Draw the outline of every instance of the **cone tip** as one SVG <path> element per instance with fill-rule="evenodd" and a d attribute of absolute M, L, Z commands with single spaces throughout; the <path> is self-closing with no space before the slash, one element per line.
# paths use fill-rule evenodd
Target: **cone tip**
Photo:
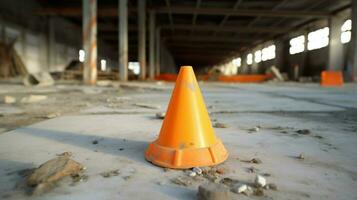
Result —
<path fill-rule="evenodd" d="M 189 65 L 185 66 L 181 66 L 181 68 L 185 69 L 186 68 L 192 68 L 192 66 L 187 66 Z"/>

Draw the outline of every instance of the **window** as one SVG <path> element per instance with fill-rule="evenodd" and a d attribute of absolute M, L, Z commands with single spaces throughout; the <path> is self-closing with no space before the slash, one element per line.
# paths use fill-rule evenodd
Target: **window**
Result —
<path fill-rule="evenodd" d="M 101 65 L 101 70 L 104 71 L 106 71 L 106 60 L 105 59 L 101 59 L 100 64 L 101 64 L 100 67 Z"/>
<path fill-rule="evenodd" d="M 80 62 L 84 62 L 85 58 L 85 52 L 82 48 L 80 51 L 79 49 L 79 58 L 78 58 Z"/>
<path fill-rule="evenodd" d="M 270 60 L 275 58 L 276 55 L 275 50 L 276 52 L 276 47 L 275 45 L 271 45 L 267 47 L 262 50 L 262 56 L 261 60 L 264 61 Z"/>
<path fill-rule="evenodd" d="M 302 35 L 291 39 L 289 43 L 290 43 L 289 53 L 292 55 L 295 54 L 303 52 L 305 48 L 305 37 L 306 36 Z"/>
<path fill-rule="evenodd" d="M 251 65 L 253 62 L 253 54 L 251 53 L 250 52 L 247 56 L 247 61 L 246 61 L 248 65 Z"/>
<path fill-rule="evenodd" d="M 140 67 L 139 62 L 129 62 L 128 68 L 133 71 L 133 73 L 137 75 L 137 73 L 138 75 L 140 71 Z"/>
<path fill-rule="evenodd" d="M 324 27 L 326 28 L 319 29 L 315 31 L 309 33 L 308 36 L 308 41 L 307 48 L 308 50 L 312 50 L 321 48 L 326 47 L 329 43 L 329 29 L 328 27 Z"/>
<path fill-rule="evenodd" d="M 239 57 L 232 60 L 233 65 L 237 66 L 235 67 L 240 67 L 241 65 L 241 58 Z"/>
<path fill-rule="evenodd" d="M 344 43 L 348 43 L 351 39 L 351 35 L 352 23 L 351 19 L 349 19 L 344 22 L 344 23 L 341 27 L 341 43 L 346 44 Z"/>
<path fill-rule="evenodd" d="M 255 52 L 254 56 L 254 60 L 256 63 L 260 63 L 262 59 L 262 52 L 263 51 L 259 50 Z"/>

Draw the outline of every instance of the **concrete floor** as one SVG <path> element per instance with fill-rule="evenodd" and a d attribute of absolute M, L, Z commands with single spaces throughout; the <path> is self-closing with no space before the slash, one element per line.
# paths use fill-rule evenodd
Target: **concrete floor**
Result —
<path fill-rule="evenodd" d="M 111 87 L 88 87 L 68 83 L 46 88 L 26 88 L 20 85 L 2 83 L 0 87 L 0 97 L 11 95 L 18 99 L 29 94 L 38 94 L 47 95 L 49 99 L 36 103 L 0 104 L 0 198 L 13 199 L 25 198 L 34 199 L 196 199 L 197 186 L 207 180 L 197 179 L 189 186 L 178 186 L 170 181 L 176 177 L 185 176 L 185 172 L 178 170 L 166 171 L 145 161 L 143 154 L 148 144 L 157 137 L 162 121 L 154 117 L 157 111 L 165 111 L 173 85 L 168 83 L 133 83 Z M 276 83 L 262 84 L 234 84 L 200 83 L 212 121 L 226 123 L 229 128 L 216 128 L 216 133 L 223 141 L 230 154 L 228 159 L 222 166 L 230 170 L 219 178 L 229 177 L 241 181 L 252 182 L 256 173 L 249 173 L 247 169 L 252 166 L 259 169 L 258 174 L 269 173 L 268 182 L 277 183 L 278 191 L 266 191 L 265 196 L 259 197 L 233 194 L 233 199 L 357 199 L 357 84 L 348 84 L 341 88 L 322 88 L 315 84 Z M 86 173 L 89 177 L 88 181 L 73 186 L 63 183 L 50 192 L 42 196 L 30 197 L 14 186 L 23 179 L 15 172 L 23 169 L 35 167 L 65 151 L 72 151 L 75 159 L 87 167 Z M 104 179 L 99 173 L 119 168 L 121 175 Z M 241 162 L 252 158 L 258 158 L 262 160 L 261 164 Z M 312 132 L 307 135 L 298 134 L 296 130 L 308 129 Z M 153 108 L 138 107 L 137 103 L 151 104 Z M 256 126 L 261 126 L 260 132 L 252 132 L 248 130 Z M 50 113 L 59 113 L 59 117 L 47 119 Z M 306 156 L 302 161 L 295 157 L 302 153 Z M 97 145 L 92 144 L 92 140 L 99 140 Z"/>

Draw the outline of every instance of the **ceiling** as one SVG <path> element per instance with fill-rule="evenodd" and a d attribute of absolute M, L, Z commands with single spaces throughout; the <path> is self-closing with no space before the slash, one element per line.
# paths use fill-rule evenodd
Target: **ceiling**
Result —
<path fill-rule="evenodd" d="M 228 58 L 238 54 L 262 42 L 276 38 L 315 20 L 328 18 L 337 12 L 351 6 L 351 0 L 147 0 L 147 12 L 154 11 L 156 15 L 156 25 L 161 28 L 161 40 L 173 55 L 177 65 L 188 64 L 202 67 L 219 63 Z M 117 51 L 118 37 L 118 0 L 98 0 L 98 37 L 113 47 L 113 51 Z M 38 15 L 56 15 L 65 17 L 81 27 L 81 0 L 37 0 L 42 7 L 34 11 Z M 129 60 L 137 60 L 137 0 L 128 0 L 129 13 Z"/>

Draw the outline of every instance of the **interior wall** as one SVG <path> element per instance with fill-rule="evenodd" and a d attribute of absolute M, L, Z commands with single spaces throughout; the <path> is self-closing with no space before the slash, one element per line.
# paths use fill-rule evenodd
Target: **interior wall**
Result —
<path fill-rule="evenodd" d="M 7 43 L 11 42 L 16 38 L 15 48 L 18 53 L 27 67 L 30 73 L 35 73 L 41 71 L 47 71 L 51 72 L 58 71 L 63 71 L 66 66 L 73 60 L 78 60 L 78 52 L 82 47 L 82 28 L 60 17 L 35 16 L 32 11 L 41 6 L 35 0 L 18 0 L 14 1 L 10 0 L 0 0 L 0 31 L 1 35 L 0 40 Z M 107 59 L 107 67 L 117 67 L 115 56 L 105 43 L 98 40 L 98 69 L 100 66 L 100 59 Z M 54 34 L 52 44 L 50 41 L 50 30 L 52 24 L 53 28 L 52 33 Z"/>

